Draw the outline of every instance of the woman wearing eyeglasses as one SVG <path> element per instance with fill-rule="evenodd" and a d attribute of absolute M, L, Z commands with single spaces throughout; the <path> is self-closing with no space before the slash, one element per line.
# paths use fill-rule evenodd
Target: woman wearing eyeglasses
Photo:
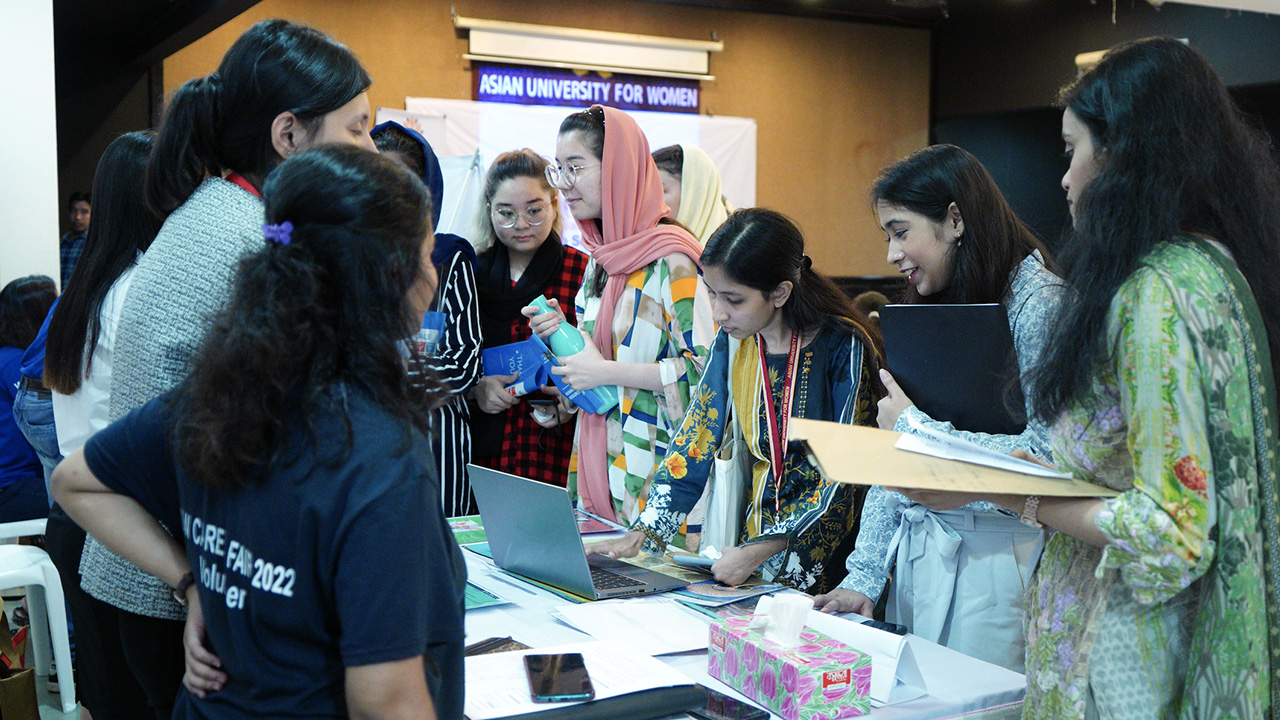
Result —
<path fill-rule="evenodd" d="M 558 186 L 580 227 L 591 258 L 582 287 L 574 301 L 579 328 L 590 341 L 582 352 L 562 360 L 563 367 L 554 369 L 576 390 L 614 385 L 621 403 L 604 415 L 580 414 L 575 439 L 575 461 L 570 463 L 569 484 L 586 510 L 630 526 L 638 518 L 641 502 L 689 403 L 691 389 L 698 383 L 714 334 L 709 298 L 700 277 L 698 240 L 669 218 L 659 177 L 644 135 L 630 116 L 613 108 L 594 106 L 588 111 L 572 114 L 560 125 L 555 164 L 547 177 Z M 559 309 L 544 314 L 529 306 L 523 310 L 535 334 L 548 337 L 566 318 Z"/>
<path fill-rule="evenodd" d="M 489 170 L 485 184 L 476 275 L 484 348 L 526 340 L 530 331 L 521 310 L 540 295 L 557 301 L 566 311 L 569 323 L 577 323 L 572 301 L 581 285 L 588 262 L 587 255 L 561 244 L 557 191 L 546 177 L 547 161 L 528 148 L 500 154 Z M 571 455 L 575 416 L 556 402 L 538 408 L 530 400 L 553 400 L 554 387 L 520 397 L 505 388 L 521 379 L 513 375 L 483 376 L 470 394 L 478 411 L 471 414 L 474 463 L 490 468 L 564 487 Z"/>

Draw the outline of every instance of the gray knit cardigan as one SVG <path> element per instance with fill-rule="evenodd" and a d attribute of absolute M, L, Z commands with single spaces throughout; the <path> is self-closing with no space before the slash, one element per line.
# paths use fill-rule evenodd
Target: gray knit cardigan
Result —
<path fill-rule="evenodd" d="M 112 422 L 176 386 L 188 375 L 190 359 L 208 328 L 212 314 L 222 308 L 228 300 L 237 264 L 244 256 L 263 247 L 263 201 L 222 178 L 208 178 L 166 220 L 152 245 L 140 260 L 122 309 L 114 352 L 109 417 Z M 163 619 L 184 620 L 186 610 L 174 601 L 170 586 L 112 553 L 90 536 L 86 541 L 81 563 L 82 588 L 95 598 L 132 613 Z"/>

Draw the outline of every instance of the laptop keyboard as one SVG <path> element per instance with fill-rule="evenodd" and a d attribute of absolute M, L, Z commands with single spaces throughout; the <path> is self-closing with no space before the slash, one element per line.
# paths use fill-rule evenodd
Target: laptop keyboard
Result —
<path fill-rule="evenodd" d="M 614 589 L 627 587 L 642 586 L 647 583 L 594 566 L 590 566 L 590 570 L 594 587 L 600 590 Z"/>

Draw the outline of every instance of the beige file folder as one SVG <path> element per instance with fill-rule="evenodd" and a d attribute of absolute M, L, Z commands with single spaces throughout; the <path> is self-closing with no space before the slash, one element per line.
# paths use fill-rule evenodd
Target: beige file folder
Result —
<path fill-rule="evenodd" d="M 1110 497 L 1120 494 L 1112 489 L 1075 479 L 1046 478 L 901 450 L 894 446 L 901 433 L 872 428 L 796 418 L 789 421 L 789 439 L 806 443 L 811 458 L 828 478 L 852 484 L 964 492 L 1073 497 Z"/>

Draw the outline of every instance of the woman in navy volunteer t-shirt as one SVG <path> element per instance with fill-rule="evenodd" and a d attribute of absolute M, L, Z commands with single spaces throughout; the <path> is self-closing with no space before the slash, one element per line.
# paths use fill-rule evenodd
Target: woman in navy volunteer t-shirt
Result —
<path fill-rule="evenodd" d="M 173 585 L 192 605 L 187 634 L 206 632 L 208 641 L 192 656 L 174 717 L 461 717 L 464 565 L 439 505 L 439 487 L 425 434 L 429 409 L 442 395 L 413 378 L 400 354 L 406 330 L 418 327 L 435 290 L 426 190 L 413 176 L 387 159 L 353 148 L 328 147 L 299 154 L 271 174 L 264 187 L 267 247 L 242 261 L 229 306 L 215 318 L 187 381 L 97 435 L 55 474 L 55 493 L 68 513 L 115 551 Z"/>

